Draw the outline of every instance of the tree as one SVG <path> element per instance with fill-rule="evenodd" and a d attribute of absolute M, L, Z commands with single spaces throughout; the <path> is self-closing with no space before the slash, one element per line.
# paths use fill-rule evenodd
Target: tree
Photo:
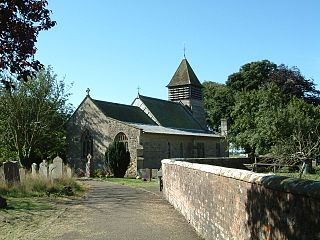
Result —
<path fill-rule="evenodd" d="M 72 111 L 71 105 L 67 103 L 70 94 L 66 92 L 64 81 L 58 81 L 55 75 L 50 67 L 40 71 L 32 81 L 26 82 L 15 81 L 16 89 L 2 89 L 0 93 L 0 126 L 1 148 L 7 151 L 9 156 L 2 157 L 10 157 L 14 151 L 17 160 L 23 165 L 29 167 L 33 161 L 39 163 L 42 159 L 59 154 L 63 157 L 65 154 L 65 124 Z"/>
<path fill-rule="evenodd" d="M 230 141 L 237 147 L 243 148 L 249 153 L 253 153 L 257 155 L 271 155 L 274 159 L 278 159 L 281 163 L 285 163 L 290 165 L 301 161 L 305 159 L 315 158 L 320 156 L 320 107 L 309 103 L 300 98 L 294 97 L 288 102 L 285 93 L 274 84 L 269 84 L 259 90 L 245 91 L 238 93 L 235 98 L 235 106 L 231 114 L 234 121 L 229 134 Z"/>
<path fill-rule="evenodd" d="M 249 63 L 242 66 L 238 72 L 231 74 L 226 82 L 227 87 L 235 93 L 237 92 L 246 91 L 257 90 L 265 86 L 270 83 L 274 84 L 285 94 L 288 102 L 294 97 L 301 98 L 311 103 L 318 104 L 320 103 L 320 96 L 319 98 L 320 91 L 315 89 L 315 85 L 312 79 L 307 79 L 301 74 L 299 69 L 296 67 L 289 68 L 283 64 L 277 66 L 277 65 L 267 60 L 258 61 Z"/>
<path fill-rule="evenodd" d="M 130 162 L 130 154 L 125 145 L 123 142 L 113 141 L 109 146 L 106 151 L 105 155 L 106 159 L 106 165 L 110 168 L 114 175 L 114 177 L 118 177 L 123 178 L 129 166 Z"/>
<path fill-rule="evenodd" d="M 7 78 L 12 74 L 16 75 L 19 80 L 27 81 L 29 76 L 35 76 L 38 71 L 43 67 L 39 61 L 34 59 L 36 51 L 35 43 L 37 42 L 37 38 L 40 31 L 47 30 L 53 27 L 57 23 L 49 18 L 51 11 L 46 8 L 48 3 L 44 0 L 7 0 L 0 2 L 0 69 L 1 81 L 7 89 L 13 86 Z"/>
<path fill-rule="evenodd" d="M 231 115 L 233 122 L 230 129 L 229 136 L 230 141 L 237 147 L 245 149 L 246 153 L 264 154 L 268 153 L 279 137 L 284 124 L 279 117 L 285 103 L 284 96 L 280 89 L 273 84 L 269 84 L 259 90 L 245 91 L 237 93 L 235 97 L 235 105 L 231 113 Z"/>
<path fill-rule="evenodd" d="M 230 91 L 226 85 L 208 81 L 203 83 L 204 89 L 203 94 L 204 92 L 204 106 L 206 113 L 207 123 L 213 130 L 218 131 L 222 119 L 230 119 L 230 113 L 234 103 L 234 98 Z"/>
<path fill-rule="evenodd" d="M 271 149 L 271 153 L 282 161 L 289 162 L 293 164 L 297 162 L 302 162 L 309 159 L 315 159 L 320 157 L 320 107 L 306 102 L 301 99 L 293 98 L 279 116 L 285 127 L 282 131 L 275 145 Z"/>

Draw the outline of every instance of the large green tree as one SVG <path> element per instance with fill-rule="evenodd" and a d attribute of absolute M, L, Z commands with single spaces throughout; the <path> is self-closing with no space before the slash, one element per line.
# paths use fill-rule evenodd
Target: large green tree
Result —
<path fill-rule="evenodd" d="M 234 146 L 245 149 L 247 153 L 263 154 L 274 153 L 282 151 L 284 155 L 293 154 L 300 151 L 305 156 L 315 156 L 318 143 L 317 134 L 312 134 L 319 131 L 317 125 L 319 120 L 317 113 L 318 106 L 320 102 L 319 93 L 312 79 L 307 79 L 302 75 L 297 67 L 288 67 L 282 64 L 277 65 L 267 60 L 263 60 L 244 64 L 239 71 L 230 75 L 225 85 L 209 82 L 204 82 L 204 103 L 209 124 L 215 129 L 220 123 L 220 118 L 227 118 L 230 125 L 230 130 L 228 134 L 229 140 Z M 302 109 L 310 109 L 303 113 Z M 313 151 L 301 150 L 309 148 Z M 304 129 L 300 126 L 309 126 Z M 295 114 L 300 115 L 299 119 Z M 299 151 L 294 150 L 301 148 Z M 311 142 L 315 142 L 312 146 Z"/>
<path fill-rule="evenodd" d="M 2 0 L 0 3 L 0 69 L 1 81 L 7 89 L 13 86 L 9 81 L 8 76 L 16 75 L 19 80 L 27 81 L 29 76 L 35 76 L 36 72 L 43 66 L 40 62 L 34 58 L 37 50 L 35 46 L 39 32 L 44 30 L 48 30 L 56 24 L 56 22 L 50 19 L 50 10 L 47 9 L 48 2 L 45 0 Z"/>
<path fill-rule="evenodd" d="M 294 97 L 288 102 L 284 93 L 274 84 L 270 84 L 257 90 L 239 92 L 235 98 L 235 105 L 231 114 L 234 121 L 231 127 L 229 136 L 232 143 L 237 147 L 244 148 L 246 152 L 261 155 L 269 154 L 281 160 L 292 163 L 301 159 L 314 158 L 319 156 L 320 146 L 320 108 L 300 98 Z"/>
<path fill-rule="evenodd" d="M 294 97 L 301 98 L 311 103 L 318 104 L 320 103 L 320 96 L 319 98 L 320 91 L 315 88 L 315 85 L 312 79 L 307 79 L 301 74 L 299 69 L 295 67 L 290 68 L 283 64 L 277 65 L 267 60 L 263 60 L 245 64 L 240 68 L 239 72 L 234 73 L 229 76 L 226 82 L 227 87 L 234 92 L 248 91 L 255 90 L 265 86 L 270 83 L 274 84 L 285 94 L 288 102 Z"/>
<path fill-rule="evenodd" d="M 15 89 L 2 89 L 0 93 L 0 133 L 1 139 L 0 146 L 4 151 L 1 153 L 7 153 L 1 158 L 6 158 L 10 157 L 14 154 L 16 159 L 20 161 L 22 165 L 29 167 L 32 162 L 39 162 L 43 159 L 57 154 L 65 156 L 65 124 L 71 113 L 72 107 L 67 103 L 69 94 L 66 89 L 64 81 L 58 81 L 57 78 L 50 67 L 39 72 L 37 76 L 30 81 L 26 82 L 15 81 L 16 86 Z"/>
<path fill-rule="evenodd" d="M 234 104 L 234 98 L 231 92 L 225 84 L 222 84 L 208 81 L 203 83 L 204 88 L 203 92 L 204 96 L 204 106 L 206 113 L 207 122 L 210 127 L 214 130 L 219 132 L 220 122 L 221 124 L 221 119 L 225 119 L 229 120 L 230 113 L 232 108 Z"/>

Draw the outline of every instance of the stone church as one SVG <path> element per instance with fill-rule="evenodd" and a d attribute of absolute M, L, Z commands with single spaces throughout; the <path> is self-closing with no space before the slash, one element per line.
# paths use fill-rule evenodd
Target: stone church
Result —
<path fill-rule="evenodd" d="M 138 169 L 148 168 L 157 169 L 161 168 L 161 160 L 167 158 L 199 158 L 227 156 L 227 144 L 223 130 L 220 134 L 210 132 L 206 126 L 205 113 L 203 106 L 202 86 L 187 60 L 183 59 L 168 85 L 167 84 L 169 101 L 145 96 L 139 94 L 130 105 L 109 102 L 93 99 L 88 93 L 69 120 L 67 126 L 67 162 L 77 170 L 85 170 L 87 154 L 91 154 L 96 169 L 104 166 L 105 152 L 109 144 L 114 141 L 124 142 L 130 153 L 131 161 L 128 174 L 133 175 L 137 174 Z"/>

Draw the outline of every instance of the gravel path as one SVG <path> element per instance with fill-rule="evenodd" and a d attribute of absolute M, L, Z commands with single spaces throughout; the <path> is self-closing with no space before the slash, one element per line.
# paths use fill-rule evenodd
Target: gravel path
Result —
<path fill-rule="evenodd" d="M 127 187 L 122 185 L 105 182 L 95 181 L 88 181 L 90 188 L 88 195 L 85 199 L 71 202 L 62 213 L 45 226 L 25 237 L 25 239 L 61 239 L 65 240 L 86 239 L 92 240 L 105 239 L 133 240 L 168 239 L 174 240 L 179 239 L 187 240 L 196 239 L 200 239 L 193 229 L 179 213 L 166 201 L 156 194 L 138 189 Z"/>

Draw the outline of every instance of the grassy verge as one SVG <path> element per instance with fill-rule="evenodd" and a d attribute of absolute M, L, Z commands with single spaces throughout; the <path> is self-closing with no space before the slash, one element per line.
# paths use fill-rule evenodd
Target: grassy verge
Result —
<path fill-rule="evenodd" d="M 102 180 L 106 181 L 131 187 L 147 189 L 148 190 L 156 190 L 158 187 L 159 189 L 159 183 L 157 183 L 154 179 L 151 181 L 144 181 L 140 179 L 128 178 L 115 178 L 109 177 L 111 178 L 105 178 Z"/>
<path fill-rule="evenodd" d="M 320 181 L 320 174 L 303 174 L 301 179 L 305 179 L 309 180 Z M 285 176 L 293 178 L 299 178 L 299 173 L 297 172 L 293 172 L 291 173 L 276 173 L 276 175 L 283 176 Z"/>
<path fill-rule="evenodd" d="M 64 196 L 66 195 L 71 196 L 80 194 L 84 191 L 84 187 L 78 182 L 72 178 L 63 178 L 52 181 L 50 179 L 46 179 L 38 177 L 34 177 L 28 176 L 23 182 L 19 183 L 15 183 L 11 185 L 8 185 L 4 182 L 0 182 L 0 195 L 4 197 L 14 197 L 18 198 L 29 197 L 34 197 L 55 196 Z"/>
<path fill-rule="evenodd" d="M 5 239 L 32 239 L 25 236 L 32 234 L 31 235 L 43 226 L 49 226 L 51 222 L 59 216 L 66 208 L 66 204 L 74 198 L 67 198 L 64 196 L 81 196 L 85 189 L 84 185 L 72 178 L 64 178 L 51 181 L 43 178 L 28 176 L 22 183 L 9 185 L 0 181 L 0 196 L 6 198 L 8 206 L 4 209 L 0 209 L 0 240 Z"/>

